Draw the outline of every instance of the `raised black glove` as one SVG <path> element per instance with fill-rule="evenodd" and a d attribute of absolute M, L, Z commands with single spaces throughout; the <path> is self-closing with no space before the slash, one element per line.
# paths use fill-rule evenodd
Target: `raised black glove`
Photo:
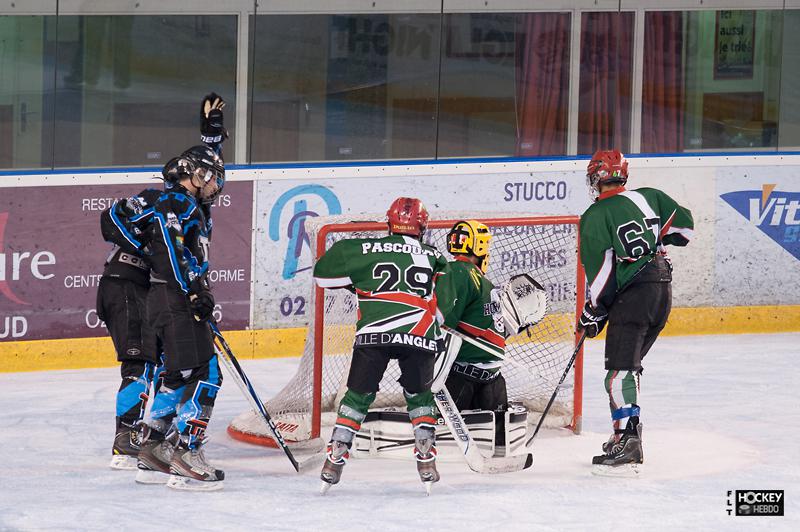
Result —
<path fill-rule="evenodd" d="M 600 334 L 604 327 L 608 318 L 608 314 L 592 307 L 590 301 L 587 301 L 580 318 L 578 328 L 585 331 L 588 338 L 593 338 Z"/>
<path fill-rule="evenodd" d="M 228 133 L 224 126 L 223 108 L 225 107 L 225 102 L 222 97 L 213 92 L 205 96 L 201 104 L 201 141 L 207 144 L 218 144 L 224 141 L 228 137 Z"/>
<path fill-rule="evenodd" d="M 211 317 L 215 306 L 215 301 L 205 278 L 198 277 L 190 283 L 189 292 L 190 307 L 195 317 L 198 321 L 206 321 Z"/>

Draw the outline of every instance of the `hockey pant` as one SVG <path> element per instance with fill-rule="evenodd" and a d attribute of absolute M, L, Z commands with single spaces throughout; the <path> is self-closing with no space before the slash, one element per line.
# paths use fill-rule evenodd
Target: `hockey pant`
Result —
<path fill-rule="evenodd" d="M 481 380 L 477 378 L 472 378 L 458 371 L 455 364 L 446 381 L 446 386 L 452 397 L 459 411 L 468 410 L 484 410 L 493 411 L 495 415 L 495 440 L 497 445 L 505 445 L 505 413 L 508 409 L 506 381 L 500 372 L 493 373 L 489 380 Z"/>
<path fill-rule="evenodd" d="M 379 385 L 390 359 L 397 359 L 401 372 L 400 382 L 406 400 L 409 417 L 416 435 L 420 437 L 429 437 L 434 430 L 438 416 L 430 386 L 433 377 L 434 355 L 429 351 L 406 347 L 393 346 L 380 348 L 370 347 L 354 349 L 348 380 L 348 388 L 339 406 L 337 418 L 331 440 L 341 441 L 349 445 L 360 428 L 372 403 L 375 399 Z"/>
<path fill-rule="evenodd" d="M 97 294 L 96 311 L 99 318 L 104 321 L 114 345 L 118 361 L 142 361 L 156 364 L 159 358 L 156 344 L 153 340 L 153 333 L 146 319 L 146 300 L 148 292 L 148 288 L 129 280 L 102 277 L 100 281 Z"/>
<path fill-rule="evenodd" d="M 207 323 L 196 320 L 190 307 L 188 296 L 164 283 L 154 283 L 147 296 L 147 308 L 149 323 L 156 334 L 148 337 L 152 342 L 159 342 L 165 354 L 165 369 L 171 372 L 201 367 L 208 364 L 215 355 L 212 335 Z"/>
<path fill-rule="evenodd" d="M 666 323 L 671 310 L 671 276 L 667 266 L 661 258 L 647 266 L 634 282 L 617 295 L 610 309 L 605 350 L 605 366 L 607 373 L 605 380 L 605 389 L 608 394 L 613 427 L 617 439 L 624 430 L 630 419 L 635 426 L 640 417 L 639 394 L 639 383 L 642 370 L 642 361 L 649 351 Z"/>
<path fill-rule="evenodd" d="M 162 377 L 161 385 L 152 407 L 150 426 L 163 433 L 167 433 L 173 423 L 187 445 L 192 448 L 203 442 L 206 428 L 211 416 L 218 391 L 223 381 L 216 354 L 208 362 L 196 368 L 183 370 L 165 370 Z"/>

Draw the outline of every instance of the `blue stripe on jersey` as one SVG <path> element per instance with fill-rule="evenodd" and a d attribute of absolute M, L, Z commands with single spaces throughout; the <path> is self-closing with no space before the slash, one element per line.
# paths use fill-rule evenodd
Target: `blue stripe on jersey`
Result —
<path fill-rule="evenodd" d="M 141 248 L 141 244 L 127 229 L 121 222 L 118 217 L 115 211 L 117 206 L 119 202 L 115 201 L 109 211 L 114 224 L 120 231 L 125 238 L 133 247 L 137 249 Z"/>
<path fill-rule="evenodd" d="M 208 269 L 208 263 L 204 262 L 200 267 L 200 263 L 194 255 L 186 248 L 184 248 L 184 255 L 191 270 L 198 276 L 202 276 Z"/>
<path fill-rule="evenodd" d="M 141 220 L 153 214 L 154 210 L 152 208 L 144 210 L 141 214 L 130 218 L 130 221 L 133 223 L 139 222 Z"/>
<path fill-rule="evenodd" d="M 154 213 L 155 218 L 158 220 L 158 224 L 168 251 L 170 262 L 173 272 L 175 278 L 182 290 L 186 293 L 188 293 L 188 289 L 186 281 L 184 280 L 179 268 L 177 255 L 169 235 L 169 232 L 166 226 L 166 221 L 161 213 Z"/>

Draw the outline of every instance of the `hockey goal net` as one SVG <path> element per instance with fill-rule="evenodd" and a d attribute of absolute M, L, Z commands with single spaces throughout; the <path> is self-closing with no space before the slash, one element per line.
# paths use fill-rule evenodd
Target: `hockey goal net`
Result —
<path fill-rule="evenodd" d="M 487 225 L 493 234 L 487 278 L 500 288 L 514 274 L 529 273 L 547 290 L 549 303 L 547 317 L 529 331 L 508 340 L 502 372 L 507 382 L 508 400 L 522 403 L 530 413 L 529 424 L 537 423 L 576 346 L 575 324 L 584 300 L 584 274 L 578 259 L 578 216 L 543 216 L 531 217 L 503 215 L 471 216 Z M 287 441 L 301 443 L 328 436 L 327 424 L 332 426 L 338 402 L 345 391 L 358 306 L 355 296 L 346 290 L 334 290 L 311 286 L 309 295 L 310 307 L 314 309 L 297 373 L 278 394 L 265 405 Z M 314 218 L 306 220 L 313 256 L 318 258 L 336 241 L 347 238 L 377 237 L 387 235 L 384 221 L 352 222 L 356 215 Z M 582 352 L 559 392 L 544 425 L 550 427 L 567 427 L 580 432 L 582 404 Z M 237 416 L 228 427 L 229 434 L 236 439 L 263 445 L 274 446 L 269 430 L 259 416 L 252 411 Z M 396 362 L 392 361 L 386 371 L 373 408 L 405 406 Z M 424 240 L 444 253 L 447 258 L 446 236 L 459 215 L 430 221 Z"/>

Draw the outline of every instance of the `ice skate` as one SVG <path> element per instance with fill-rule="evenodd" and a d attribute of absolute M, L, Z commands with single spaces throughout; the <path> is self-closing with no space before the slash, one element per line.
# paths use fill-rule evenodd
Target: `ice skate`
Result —
<path fill-rule="evenodd" d="M 175 449 L 169 468 L 171 474 L 167 482 L 167 486 L 174 489 L 192 491 L 215 491 L 223 488 L 224 472 L 209 464 L 205 457 L 202 443 L 193 448 L 189 448 L 187 444 L 181 440 Z"/>
<path fill-rule="evenodd" d="M 614 436 L 607 442 L 603 444 L 604 454 L 593 457 L 592 463 L 593 467 L 592 473 L 601 476 L 628 477 L 638 477 L 641 471 L 640 466 L 643 462 L 643 455 L 641 435 L 642 431 L 642 424 L 638 423 L 635 428 L 628 426 L 618 441 L 614 441 Z"/>
<path fill-rule="evenodd" d="M 144 484 L 166 484 L 170 472 L 170 463 L 173 456 L 177 435 L 174 431 L 168 438 L 159 432 L 149 428 L 145 425 L 144 431 L 146 436 L 143 440 L 138 457 L 136 482 Z"/>
<path fill-rule="evenodd" d="M 418 472 L 428 495 L 430 495 L 432 484 L 440 480 L 440 476 L 436 467 L 436 457 L 435 436 L 432 432 L 429 437 L 417 438 L 415 444 L 414 455 L 416 459 Z"/>
<path fill-rule="evenodd" d="M 126 425 L 120 424 L 116 432 L 112 448 L 112 459 L 109 466 L 113 469 L 122 470 L 137 470 L 137 458 L 141 447 L 141 443 L 139 435 L 137 431 Z"/>
<path fill-rule="evenodd" d="M 343 442 L 334 440 L 329 443 L 327 447 L 327 456 L 320 475 L 322 482 L 319 492 L 323 495 L 329 490 L 331 486 L 338 483 L 343 469 L 349 456 L 349 445 Z"/>

